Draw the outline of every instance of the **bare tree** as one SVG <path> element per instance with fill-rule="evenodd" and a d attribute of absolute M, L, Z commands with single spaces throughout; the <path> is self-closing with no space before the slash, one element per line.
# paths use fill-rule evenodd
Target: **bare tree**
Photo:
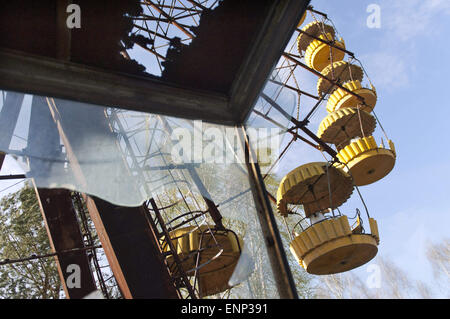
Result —
<path fill-rule="evenodd" d="M 443 290 L 447 297 L 450 297 L 449 289 L 448 288 L 450 285 L 450 238 L 446 238 L 439 243 L 433 243 L 429 242 L 427 246 L 427 258 L 431 265 L 436 282 L 436 286 L 440 289 Z"/>
<path fill-rule="evenodd" d="M 444 279 L 450 279 L 450 238 L 448 238 L 443 240 L 441 244 L 429 243 L 427 249 L 427 255 L 428 259 L 432 266 L 434 273 L 434 275 L 438 278 L 444 277 Z"/>
<path fill-rule="evenodd" d="M 410 278 L 407 273 L 392 262 L 379 255 L 373 263 L 378 266 L 380 279 L 378 287 L 370 287 L 365 280 L 352 271 L 344 273 L 319 277 L 319 281 L 316 287 L 316 298 L 339 299 L 352 299 L 357 298 L 380 299 L 429 298 L 433 297 L 432 291 L 426 284 L 421 281 L 415 281 Z"/>

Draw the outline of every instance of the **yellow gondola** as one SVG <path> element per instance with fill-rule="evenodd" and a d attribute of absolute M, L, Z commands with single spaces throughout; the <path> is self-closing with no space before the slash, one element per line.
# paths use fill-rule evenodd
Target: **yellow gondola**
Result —
<path fill-rule="evenodd" d="M 337 48 L 331 46 L 321 41 L 314 39 L 309 45 L 306 50 L 305 55 L 305 61 L 307 66 L 319 72 L 320 72 L 329 65 L 333 62 L 342 61 L 345 55 L 345 52 Z M 334 45 L 343 49 L 345 49 L 345 44 L 342 39 L 338 41 L 334 39 L 332 33 L 320 34 L 319 38 L 326 41 L 334 41 Z"/>
<path fill-rule="evenodd" d="M 343 86 L 350 91 L 360 96 L 364 99 L 364 105 L 358 97 L 340 88 L 333 91 L 328 100 L 326 108 L 328 112 L 333 112 L 341 108 L 351 107 L 355 107 L 359 105 L 361 109 L 367 112 L 371 112 L 375 106 L 377 100 L 377 96 L 375 88 L 372 85 L 371 89 L 362 87 L 360 80 L 356 80 L 345 83 Z"/>
<path fill-rule="evenodd" d="M 178 256 L 181 260 L 183 269 L 185 270 L 188 276 L 194 276 L 197 264 L 198 284 L 200 297 L 208 296 L 222 292 L 230 288 L 228 282 L 232 275 L 239 258 L 242 251 L 243 243 L 242 239 L 233 232 L 229 230 L 220 230 L 204 225 L 199 227 L 191 226 L 182 228 L 171 232 L 170 236 Z M 164 253 L 170 250 L 167 244 L 163 246 Z M 168 262 L 172 261 L 173 256 L 167 256 Z"/>
<path fill-rule="evenodd" d="M 331 208 L 335 208 L 340 206 L 349 198 L 353 191 L 353 184 L 349 175 L 339 168 L 331 166 L 327 167 L 328 164 L 324 162 L 313 162 L 298 167 L 290 172 L 282 179 L 277 192 L 277 208 L 279 213 L 283 216 L 288 216 L 287 204 L 302 204 L 307 218 L 314 213 Z"/>
<path fill-rule="evenodd" d="M 396 156 L 395 148 L 393 142 L 389 140 L 389 148 L 386 148 L 382 145 L 378 147 L 373 136 L 369 136 L 358 139 L 341 149 L 337 155 L 338 159 L 344 164 L 342 168 L 349 173 L 350 173 L 353 178 L 355 185 L 359 186 L 368 185 L 381 179 L 387 175 L 393 168 L 395 164 Z"/>
<path fill-rule="evenodd" d="M 376 120 L 370 113 L 354 108 L 350 108 L 341 108 L 329 114 L 321 122 L 318 129 L 317 136 L 327 143 L 331 143 L 336 145 L 338 149 L 345 147 L 350 141 L 350 140 L 356 136 L 361 136 L 362 134 L 371 135 L 375 129 L 376 125 Z"/>
<path fill-rule="evenodd" d="M 363 77 L 363 72 L 362 68 L 357 65 L 353 64 L 343 61 L 338 61 L 331 64 L 324 68 L 321 73 L 323 76 L 329 79 L 334 80 L 341 84 L 351 81 L 362 81 Z M 335 88 L 329 88 L 333 85 L 329 81 L 321 77 L 318 79 L 317 86 L 318 95 L 321 96 L 325 95 L 327 93 L 332 93 Z"/>
<path fill-rule="evenodd" d="M 374 218 L 369 219 L 370 228 L 371 234 L 357 233 L 353 233 L 347 218 L 346 215 L 325 220 L 314 224 L 298 235 L 290 244 L 290 250 L 302 267 L 310 274 L 323 275 L 333 274 L 351 270 L 364 264 L 374 258 L 378 251 L 379 237 L 377 224 Z"/>
<path fill-rule="evenodd" d="M 300 54 L 302 54 L 307 48 L 314 39 L 313 37 L 318 37 L 322 34 L 326 34 L 329 33 L 333 39 L 335 35 L 335 31 L 333 27 L 322 22 L 314 21 L 302 28 L 302 31 L 297 38 L 297 47 Z"/>

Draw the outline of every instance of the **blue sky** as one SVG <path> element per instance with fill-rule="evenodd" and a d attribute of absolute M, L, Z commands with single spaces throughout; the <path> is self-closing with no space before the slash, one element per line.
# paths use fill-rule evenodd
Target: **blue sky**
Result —
<path fill-rule="evenodd" d="M 356 54 L 363 64 L 377 90 L 378 100 L 375 110 L 388 134 L 395 144 L 397 152 L 397 160 L 394 170 L 385 178 L 373 184 L 360 188 L 372 216 L 377 218 L 381 237 L 380 253 L 406 271 L 413 278 L 432 283 L 432 273 L 424 254 L 427 240 L 438 242 L 445 237 L 449 237 L 450 211 L 449 199 L 450 195 L 450 149 L 446 148 L 450 115 L 450 108 L 446 99 L 449 92 L 446 78 L 450 72 L 450 65 L 447 58 L 450 47 L 447 40 L 450 29 L 450 1 L 446 0 L 385 0 L 379 1 L 345 0 L 338 1 L 324 0 L 312 0 L 315 9 L 328 13 L 344 40 L 348 49 Z M 281 175 L 302 164 L 323 159 L 320 153 L 301 143 L 297 143 L 284 158 L 278 171 Z M 367 15 L 366 9 L 369 4 L 378 4 L 381 9 L 381 28 L 369 29 L 366 24 Z M 314 92 L 317 78 L 305 74 L 301 79 L 300 86 L 307 91 Z M 2 174 L 22 172 L 17 164 L 7 155 Z M 311 121 L 311 128 L 314 132 L 326 113 L 324 104 Z M 0 181 L 0 190 L 15 183 L 17 181 Z M 351 208 L 357 202 L 356 193 L 348 204 Z M 362 266 L 358 273 L 364 274 L 366 267 Z M 377 131 L 376 136 L 381 137 L 381 132 Z"/>

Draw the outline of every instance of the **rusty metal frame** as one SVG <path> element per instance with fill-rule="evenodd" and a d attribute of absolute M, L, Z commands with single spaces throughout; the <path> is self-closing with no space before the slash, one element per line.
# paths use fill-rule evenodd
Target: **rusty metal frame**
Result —
<path fill-rule="evenodd" d="M 258 218 L 260 223 L 262 232 L 265 240 L 265 244 L 271 265 L 272 270 L 279 295 L 283 299 L 298 299 L 298 295 L 296 287 L 284 249 L 268 195 L 260 170 L 256 157 L 251 148 L 251 144 L 246 133 L 244 125 L 236 128 L 239 137 L 244 151 L 246 164 L 249 176 L 249 181 L 255 204 Z"/>
<path fill-rule="evenodd" d="M 97 289 L 86 251 L 81 249 L 85 248 L 76 214 L 69 191 L 60 189 L 39 189 L 35 186 L 35 190 L 51 246 L 53 252 L 57 252 L 78 249 L 80 250 L 64 254 L 58 254 L 55 258 L 57 262 L 59 274 L 67 299 L 79 299 L 84 297 Z M 80 287 L 72 287 L 68 284 L 68 280 L 71 273 L 67 271 L 69 265 L 77 265 L 80 270 Z"/>

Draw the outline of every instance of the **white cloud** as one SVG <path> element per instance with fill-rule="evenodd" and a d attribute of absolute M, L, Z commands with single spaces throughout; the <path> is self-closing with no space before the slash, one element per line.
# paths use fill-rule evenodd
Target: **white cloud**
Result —
<path fill-rule="evenodd" d="M 450 1 L 446 0 L 399 0 L 393 1 L 384 0 L 379 3 L 381 7 L 381 29 L 383 32 L 376 49 L 372 52 L 361 56 L 360 58 L 377 88 L 381 88 L 391 91 L 401 88 L 407 88 L 410 83 L 409 78 L 414 74 L 421 52 L 426 49 L 421 42 L 421 39 L 435 37 L 437 40 L 445 32 L 441 19 L 447 19 L 450 14 Z"/>
<path fill-rule="evenodd" d="M 446 0 L 429 0 L 425 1 L 419 0 L 398 0 L 396 1 L 386 1 L 382 5 L 382 14 L 383 24 L 387 26 L 388 29 L 402 41 L 408 41 L 419 35 L 431 34 L 435 35 L 439 29 L 439 22 L 436 18 L 439 14 L 446 15 L 450 15 L 450 1 Z"/>
<path fill-rule="evenodd" d="M 389 92 L 399 88 L 406 87 L 409 85 L 408 66 L 405 62 L 406 60 L 401 56 L 393 52 L 385 51 L 384 50 L 364 55 L 361 58 L 365 67 L 370 75 L 371 79 L 376 87 L 381 87 L 386 88 Z"/>

